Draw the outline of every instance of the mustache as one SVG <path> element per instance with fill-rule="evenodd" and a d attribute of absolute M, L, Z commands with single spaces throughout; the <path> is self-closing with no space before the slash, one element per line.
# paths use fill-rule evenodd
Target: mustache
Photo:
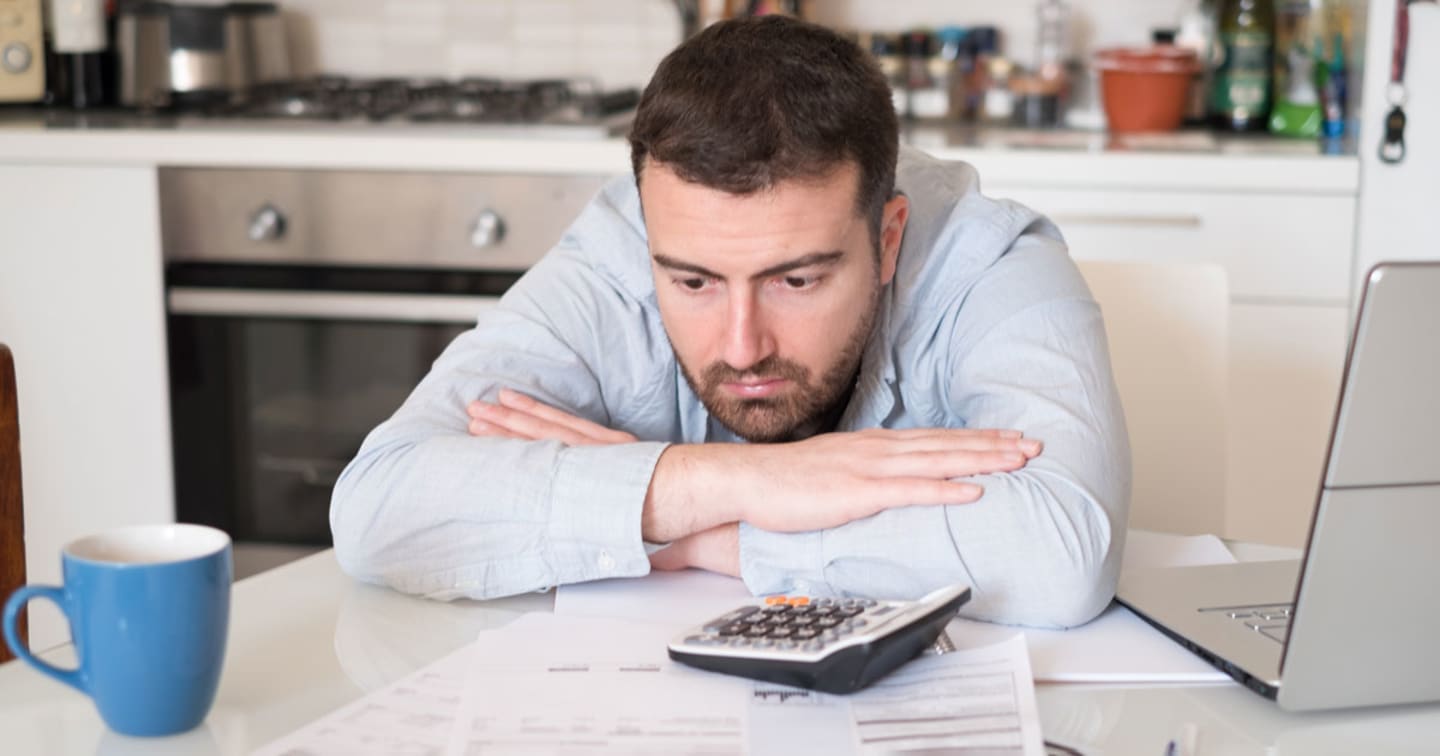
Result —
<path fill-rule="evenodd" d="M 723 362 L 713 363 L 705 369 L 703 376 L 705 384 L 712 386 L 722 383 L 744 382 L 765 379 L 787 379 L 803 385 L 808 379 L 808 371 L 799 364 L 772 355 L 744 370 L 738 370 Z"/>

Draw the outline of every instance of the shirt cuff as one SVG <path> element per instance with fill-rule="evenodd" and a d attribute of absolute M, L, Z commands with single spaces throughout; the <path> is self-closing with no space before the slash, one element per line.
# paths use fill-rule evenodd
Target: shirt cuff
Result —
<path fill-rule="evenodd" d="M 545 550 L 554 562 L 551 566 L 557 585 L 616 577 L 633 577 L 648 574 L 651 565 L 641 536 L 641 519 L 645 499 L 658 459 L 668 444 L 656 442 L 568 447 L 560 453 L 551 486 L 550 509 Z"/>
<path fill-rule="evenodd" d="M 822 547 L 823 531 L 813 531 L 794 533 L 779 533 L 767 531 L 741 521 L 739 527 L 740 575 L 753 595 L 800 594 L 811 596 L 825 596 L 833 593 L 824 577 L 825 561 Z"/>

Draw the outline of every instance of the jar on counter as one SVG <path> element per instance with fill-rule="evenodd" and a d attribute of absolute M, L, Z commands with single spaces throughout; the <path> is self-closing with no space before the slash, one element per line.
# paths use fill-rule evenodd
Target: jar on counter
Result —
<path fill-rule="evenodd" d="M 1034 75 L 1011 76 L 1009 87 L 1013 100 L 1012 123 L 1017 126 L 1029 128 L 1053 128 L 1061 125 L 1062 105 L 1061 106 L 1063 84 L 1061 80 Z"/>
<path fill-rule="evenodd" d="M 911 31 L 904 36 L 904 50 L 906 62 L 908 99 L 908 114 L 911 118 L 929 120 L 945 119 L 950 113 L 950 74 L 944 60 L 934 54 L 933 36 L 927 31 Z"/>
<path fill-rule="evenodd" d="M 1014 99 L 1010 86 L 1010 81 L 1014 68 L 1012 62 L 1004 58 L 996 57 L 988 61 L 988 83 L 984 91 L 981 116 L 984 122 L 990 124 L 1009 124 L 1013 117 Z"/>

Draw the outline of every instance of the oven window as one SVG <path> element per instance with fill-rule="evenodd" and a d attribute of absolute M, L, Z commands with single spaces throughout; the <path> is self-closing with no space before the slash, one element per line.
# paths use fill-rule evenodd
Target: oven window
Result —
<path fill-rule="evenodd" d="M 329 546 L 328 514 L 331 490 L 343 467 L 352 459 L 367 433 L 396 410 L 450 341 L 469 326 L 454 324 L 321 320 L 172 314 L 168 320 L 177 517 L 180 521 L 209 524 L 225 530 L 236 540 Z"/>

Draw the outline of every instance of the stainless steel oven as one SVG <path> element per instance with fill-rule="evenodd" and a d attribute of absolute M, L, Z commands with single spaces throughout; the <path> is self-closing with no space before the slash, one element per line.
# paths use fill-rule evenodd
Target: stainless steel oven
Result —
<path fill-rule="evenodd" d="M 330 488 L 369 430 L 393 412 L 449 342 L 464 330 L 549 248 L 603 182 L 603 177 L 216 169 L 163 169 L 160 174 L 177 517 L 182 521 L 212 524 L 228 531 L 237 542 L 328 545 Z"/>

